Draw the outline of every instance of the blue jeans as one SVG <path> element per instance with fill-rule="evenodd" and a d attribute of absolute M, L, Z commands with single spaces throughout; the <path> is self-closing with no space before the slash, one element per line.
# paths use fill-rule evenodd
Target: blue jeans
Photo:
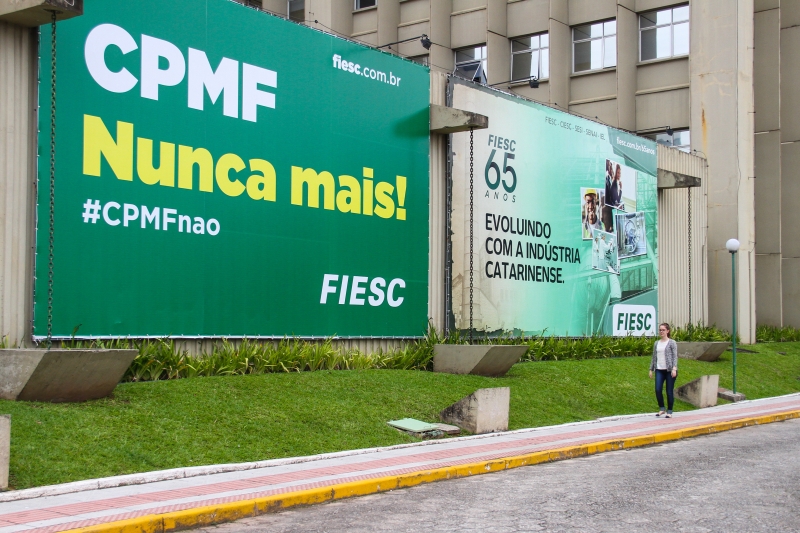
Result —
<path fill-rule="evenodd" d="M 666 388 L 668 405 L 667 408 L 667 412 L 671 414 L 673 409 L 674 401 L 673 391 L 675 382 L 677 377 L 677 372 L 675 378 L 672 377 L 671 370 L 665 370 L 655 369 L 655 392 L 660 410 L 664 411 L 664 402 L 662 389 L 665 381 L 667 386 Z"/>

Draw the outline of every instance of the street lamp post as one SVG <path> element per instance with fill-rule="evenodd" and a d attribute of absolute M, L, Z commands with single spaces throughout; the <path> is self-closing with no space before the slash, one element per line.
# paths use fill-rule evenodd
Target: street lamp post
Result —
<path fill-rule="evenodd" d="M 740 246 L 739 240 L 733 238 L 726 241 L 726 247 L 732 258 L 732 343 L 733 365 L 733 393 L 736 394 L 736 317 L 736 254 Z"/>

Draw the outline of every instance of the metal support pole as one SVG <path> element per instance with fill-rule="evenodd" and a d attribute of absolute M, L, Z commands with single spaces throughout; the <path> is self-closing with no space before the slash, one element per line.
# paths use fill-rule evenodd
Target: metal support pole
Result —
<path fill-rule="evenodd" d="M 692 188 L 687 188 L 687 192 L 688 198 L 687 203 L 688 241 L 688 307 L 689 327 L 693 326 L 692 305 Z"/>
<path fill-rule="evenodd" d="M 53 300 L 53 272 L 54 250 L 54 205 L 55 183 L 55 161 L 56 139 L 56 110 L 57 38 L 57 12 L 52 10 L 51 35 L 51 118 L 50 143 L 50 178 L 49 189 L 50 193 L 49 214 L 49 254 L 48 273 L 47 328 L 46 349 L 50 350 L 52 346 Z"/>
<path fill-rule="evenodd" d="M 736 394 L 736 368 L 737 364 L 736 347 L 736 269 L 735 264 L 736 256 L 736 252 L 731 253 L 732 261 L 732 331 L 732 343 L 733 365 L 733 393 Z"/>

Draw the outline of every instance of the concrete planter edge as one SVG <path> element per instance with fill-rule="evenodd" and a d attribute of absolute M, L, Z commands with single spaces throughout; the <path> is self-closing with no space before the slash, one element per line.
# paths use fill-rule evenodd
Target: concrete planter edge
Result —
<path fill-rule="evenodd" d="M 23 349 L 0 349 L 0 398 L 10 400 L 57 402 L 77 402 L 102 398 L 110 395 L 123 376 L 139 351 L 116 349 L 109 350 Z"/>
<path fill-rule="evenodd" d="M 678 347 L 678 357 L 682 359 L 695 360 L 707 362 L 714 362 L 718 360 L 722 353 L 730 347 L 731 343 L 727 341 L 688 342 L 682 341 L 677 343 Z"/>
<path fill-rule="evenodd" d="M 436 344 L 434 348 L 434 372 L 439 372 L 457 374 L 470 374 L 491 377 L 499 377 L 505 375 L 512 366 L 520 360 L 529 347 L 522 345 L 476 345 Z"/>

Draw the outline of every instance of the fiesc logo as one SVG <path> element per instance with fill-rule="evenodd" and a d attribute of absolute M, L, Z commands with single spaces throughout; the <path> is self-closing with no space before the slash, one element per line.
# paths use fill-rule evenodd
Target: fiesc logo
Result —
<path fill-rule="evenodd" d="M 654 306 L 646 305 L 623 305 L 614 305 L 612 314 L 613 320 L 613 336 L 652 336 L 656 335 L 656 311 Z"/>
<path fill-rule="evenodd" d="M 515 158 L 516 141 L 511 139 L 489 134 L 488 144 L 492 149 L 485 167 L 485 180 L 486 184 L 489 189 L 484 196 L 487 198 L 515 202 L 515 196 L 513 193 L 517 186 L 517 177 L 516 172 L 511 164 Z M 502 167 L 494 160 L 498 151 L 503 151 L 503 156 Z"/>

